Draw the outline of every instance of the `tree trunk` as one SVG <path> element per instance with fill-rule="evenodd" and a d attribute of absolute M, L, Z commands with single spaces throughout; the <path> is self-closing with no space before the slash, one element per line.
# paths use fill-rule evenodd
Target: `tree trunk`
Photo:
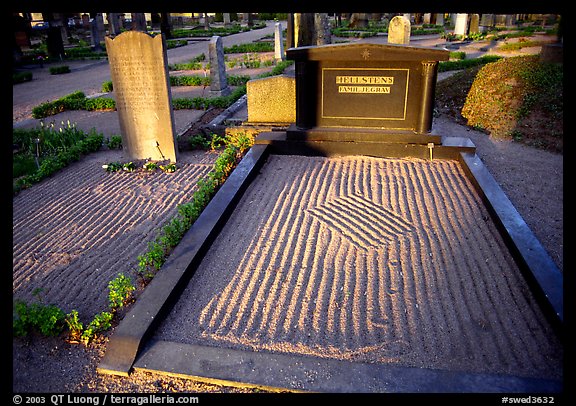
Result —
<path fill-rule="evenodd" d="M 314 45 L 314 26 L 315 28 L 314 19 L 314 13 L 294 13 L 294 41 L 296 47 L 309 46 Z"/>
<path fill-rule="evenodd" d="M 331 43 L 331 33 L 330 24 L 327 13 L 315 13 L 314 16 L 315 41 L 316 45 L 325 45 Z"/>
<path fill-rule="evenodd" d="M 170 13 L 161 12 L 160 17 L 160 25 L 161 31 L 165 36 L 166 39 L 170 39 L 172 38 L 171 29 L 172 23 L 171 25 L 171 20 Z"/>

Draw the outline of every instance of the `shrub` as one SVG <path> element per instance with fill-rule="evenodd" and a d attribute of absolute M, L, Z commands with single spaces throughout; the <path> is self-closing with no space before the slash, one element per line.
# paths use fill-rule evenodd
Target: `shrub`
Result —
<path fill-rule="evenodd" d="M 468 125 L 487 130 L 495 137 L 509 137 L 517 130 L 522 128 L 522 122 L 530 113 L 535 105 L 542 106 L 541 111 L 545 116 L 536 119 L 545 122 L 562 122 L 563 100 L 562 94 L 563 72 L 561 65 L 540 62 L 538 55 L 525 56 L 505 58 L 493 63 L 487 64 L 480 69 L 470 89 L 462 110 L 462 116 L 468 120 Z M 531 122 L 530 126 L 534 126 L 537 122 Z"/>
<path fill-rule="evenodd" d="M 50 74 L 52 75 L 61 74 L 70 73 L 70 70 L 69 66 L 65 65 L 61 66 L 50 67 L 49 70 Z"/>
<path fill-rule="evenodd" d="M 112 92 L 113 90 L 113 82 L 110 80 L 108 81 L 103 82 L 102 87 L 102 92 Z"/>
<path fill-rule="evenodd" d="M 224 47 L 224 54 L 237 53 L 247 53 L 270 52 L 274 51 L 274 42 L 256 42 L 254 43 L 249 43 L 233 45 L 229 47 Z"/>
<path fill-rule="evenodd" d="M 14 311 L 17 317 L 13 321 L 13 330 L 15 335 L 20 336 L 25 336 L 32 331 L 36 331 L 46 336 L 55 336 L 59 334 L 63 331 L 64 325 L 65 315 L 63 311 L 54 305 L 44 305 L 40 303 L 34 303 L 29 305 L 22 301 L 17 300 L 14 304 Z"/>
<path fill-rule="evenodd" d="M 50 155 L 43 154 L 39 167 L 35 172 L 23 176 L 17 179 L 13 186 L 13 193 L 19 192 L 20 190 L 40 181 L 66 166 L 70 163 L 79 159 L 81 155 L 96 151 L 100 149 L 104 140 L 104 135 L 93 132 L 86 134 L 78 130 L 72 130 L 73 136 L 52 139 L 52 147 L 47 146 L 45 152 L 50 151 Z M 18 136 L 12 139 L 22 140 L 36 138 L 42 135 L 42 129 L 33 129 L 31 130 L 21 131 L 15 132 Z M 59 134 L 66 134 L 67 131 L 61 131 L 45 130 L 43 135 L 52 133 Z M 34 152 L 34 146 L 23 148 L 29 148 Z M 75 134 L 78 138 L 73 138 Z"/>
<path fill-rule="evenodd" d="M 33 76 L 32 72 L 17 72 L 12 74 L 12 80 L 13 84 L 22 83 L 27 81 L 31 81 Z"/>
<path fill-rule="evenodd" d="M 75 110 L 83 107 L 86 98 L 84 93 L 80 91 L 77 91 L 51 102 L 47 102 L 33 108 L 32 111 L 32 118 L 39 119 L 57 114 L 65 110 Z"/>
<path fill-rule="evenodd" d="M 115 110 L 116 107 L 114 99 L 110 98 L 100 97 L 96 97 L 98 98 L 86 99 L 80 109 L 83 109 L 89 111 L 96 111 Z M 72 110 L 72 108 L 69 109 Z"/>
<path fill-rule="evenodd" d="M 451 61 L 440 61 L 438 65 L 438 72 L 466 69 L 475 66 L 484 65 L 502 59 L 502 57 L 497 55 L 485 55 L 479 58 L 466 59 Z"/>
<path fill-rule="evenodd" d="M 113 135 L 109 137 L 111 138 L 106 139 L 106 146 L 110 149 L 122 149 L 122 137 L 119 135 Z"/>
<path fill-rule="evenodd" d="M 111 328 L 111 323 L 113 316 L 113 314 L 109 312 L 102 312 L 94 316 L 96 317 L 91 321 L 82 334 L 79 340 L 86 345 L 93 339 L 96 333 L 107 330 Z"/>
<path fill-rule="evenodd" d="M 112 311 L 116 310 L 123 307 L 131 298 L 135 288 L 132 284 L 131 280 L 123 274 L 121 272 L 116 278 L 109 282 L 108 286 L 109 290 L 109 306 Z"/>

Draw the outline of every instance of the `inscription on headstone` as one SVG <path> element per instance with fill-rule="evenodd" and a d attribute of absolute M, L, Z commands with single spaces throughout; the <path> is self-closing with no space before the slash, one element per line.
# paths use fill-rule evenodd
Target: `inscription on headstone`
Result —
<path fill-rule="evenodd" d="M 407 103 L 409 69 L 403 68 L 390 69 L 346 68 L 323 68 L 322 73 L 322 85 L 323 89 L 321 101 L 321 118 L 329 120 L 344 119 L 348 122 L 370 120 L 405 120 Z M 342 102 L 347 100 L 353 103 Z"/>
<path fill-rule="evenodd" d="M 173 114 L 167 64 L 166 50 L 163 36 L 159 35 L 154 37 L 139 31 L 127 31 L 113 38 L 106 37 L 106 46 L 122 135 L 123 147 L 133 159 L 169 160 L 176 163 L 177 155 Z"/>

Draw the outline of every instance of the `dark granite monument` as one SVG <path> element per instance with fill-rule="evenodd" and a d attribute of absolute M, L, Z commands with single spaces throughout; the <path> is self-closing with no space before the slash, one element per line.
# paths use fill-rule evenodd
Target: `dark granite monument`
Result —
<path fill-rule="evenodd" d="M 347 44 L 291 48 L 287 50 L 287 59 L 296 61 L 296 123 L 288 129 L 288 138 L 298 139 L 314 137 L 326 137 L 345 131 L 361 138 L 372 137 L 377 133 L 377 137 L 396 137 L 403 134 L 430 134 L 438 61 L 449 60 L 449 51 L 428 48 L 390 44 Z"/>

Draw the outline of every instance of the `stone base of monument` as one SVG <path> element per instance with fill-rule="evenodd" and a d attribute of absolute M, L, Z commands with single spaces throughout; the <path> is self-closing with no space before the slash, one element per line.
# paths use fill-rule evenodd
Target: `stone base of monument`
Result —
<path fill-rule="evenodd" d="M 317 127 L 303 130 L 298 128 L 294 123 L 286 129 L 286 138 L 290 140 L 301 141 L 305 140 L 314 141 L 356 142 L 376 142 L 385 144 L 392 143 L 417 144 L 426 144 L 430 143 L 439 144 L 441 141 L 441 136 L 429 133 L 423 134 L 407 130 L 389 131 L 385 132 L 381 130 L 372 128 L 354 129 L 353 131 L 348 128 L 337 128 Z"/>

